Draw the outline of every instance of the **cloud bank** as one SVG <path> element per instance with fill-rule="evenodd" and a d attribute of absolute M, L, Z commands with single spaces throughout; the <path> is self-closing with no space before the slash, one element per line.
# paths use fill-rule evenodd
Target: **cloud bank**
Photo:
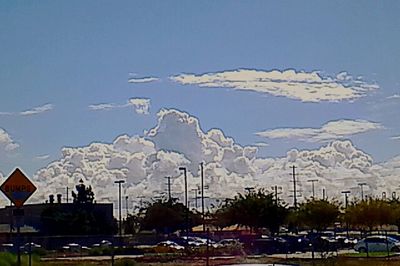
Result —
<path fill-rule="evenodd" d="M 210 198 L 207 202 L 227 197 L 231 197 L 238 192 L 244 192 L 244 187 L 260 187 L 268 189 L 276 184 L 284 189 L 281 198 L 291 204 L 291 168 L 294 164 L 300 174 L 298 186 L 303 198 L 311 195 L 311 186 L 307 179 L 319 179 L 315 185 L 317 195 L 321 195 L 324 188 L 329 197 L 341 198 L 340 191 L 350 189 L 352 192 L 351 196 L 359 196 L 358 182 L 365 182 L 369 185 L 365 189 L 365 195 L 374 195 L 384 190 L 390 194 L 395 187 L 400 171 L 400 156 L 384 163 L 374 164 L 370 156 L 356 147 L 348 140 L 335 140 L 315 150 L 305 150 L 291 149 L 285 156 L 274 158 L 261 158 L 257 156 L 258 148 L 253 146 L 242 146 L 226 135 L 220 129 L 202 130 L 198 119 L 186 113 L 171 108 L 159 111 L 157 125 L 142 136 L 133 136 L 123 135 L 118 137 L 111 143 L 95 143 L 82 147 L 63 147 L 61 157 L 36 173 L 33 179 L 40 188 L 34 196 L 34 201 L 43 201 L 58 188 L 67 186 L 71 188 L 81 179 L 92 186 L 98 201 L 115 201 L 118 193 L 114 181 L 118 179 L 127 180 L 123 187 L 123 195 L 129 195 L 129 199 L 139 202 L 141 197 L 152 198 L 165 194 L 167 189 L 165 177 L 171 176 L 173 196 L 183 199 L 184 185 L 182 174 L 178 171 L 178 167 L 187 167 L 189 190 L 198 187 L 200 183 L 200 174 L 199 163 L 204 162 L 205 183 L 210 188 L 205 192 Z"/>
<path fill-rule="evenodd" d="M 340 120 L 336 121 L 331 121 L 325 124 L 320 128 L 283 128 L 268 130 L 261 132 L 256 133 L 258 136 L 272 139 L 281 138 L 293 139 L 310 142 L 326 142 L 331 141 L 336 139 L 340 139 L 347 138 L 353 135 L 367 132 L 372 130 L 383 129 L 384 127 L 378 123 L 368 121 L 364 120 Z"/>
<path fill-rule="evenodd" d="M 239 69 L 203 74 L 182 74 L 170 77 L 170 79 L 183 85 L 197 85 L 201 87 L 224 88 L 230 88 L 236 90 L 252 91 L 275 96 L 279 96 L 299 100 L 303 102 L 318 102 L 325 101 L 336 102 L 346 100 L 350 101 L 364 96 L 369 92 L 378 89 L 378 85 L 363 81 L 361 77 L 354 78 L 346 72 L 342 72 L 333 77 L 323 76 L 317 71 L 309 72 L 290 70 L 270 70 Z"/>

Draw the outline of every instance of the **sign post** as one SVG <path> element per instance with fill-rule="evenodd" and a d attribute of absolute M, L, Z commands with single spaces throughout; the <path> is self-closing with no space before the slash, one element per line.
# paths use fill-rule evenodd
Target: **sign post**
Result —
<path fill-rule="evenodd" d="M 15 205 L 16 209 L 13 210 L 13 215 L 16 219 L 17 233 L 17 239 L 16 243 L 17 253 L 17 265 L 19 266 L 21 265 L 20 242 L 20 228 L 23 222 L 24 211 L 22 207 L 27 199 L 36 191 L 36 187 L 20 169 L 16 168 L 12 173 L 0 187 L 0 189 L 11 202 Z"/>

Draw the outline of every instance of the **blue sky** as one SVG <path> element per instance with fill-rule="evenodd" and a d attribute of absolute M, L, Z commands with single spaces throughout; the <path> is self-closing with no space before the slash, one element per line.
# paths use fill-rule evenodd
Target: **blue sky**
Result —
<path fill-rule="evenodd" d="M 0 151 L 0 171 L 6 175 L 16 166 L 20 166 L 30 175 L 60 157 L 60 148 L 84 146 L 96 141 L 110 143 L 120 134 L 139 135 L 157 124 L 157 112 L 162 108 L 172 108 L 184 111 L 198 118 L 204 131 L 214 128 L 219 128 L 241 145 L 253 145 L 262 141 L 269 146 L 259 148 L 258 155 L 264 157 L 284 156 L 289 149 L 316 149 L 324 144 L 326 140 L 305 141 L 304 131 L 295 136 L 278 138 L 270 132 L 266 138 L 255 133 L 287 128 L 300 128 L 315 129 L 310 135 L 321 134 L 321 128 L 331 121 L 364 121 L 359 133 L 336 134 L 335 137 L 349 139 L 360 149 L 371 155 L 376 162 L 383 162 L 399 154 L 400 119 L 398 115 L 400 104 L 400 22 L 398 1 L 142 1 L 0 1 L 0 113 L 0 126 L 15 145 Z M 292 70 L 296 73 L 317 73 L 326 80 L 344 72 L 352 76 L 352 86 L 359 75 L 364 85 L 376 87 L 356 98 L 307 101 L 301 99 L 257 91 L 234 89 L 232 84 L 202 86 L 193 80 L 184 85 L 170 78 L 189 73 L 201 78 L 204 73 L 226 73 L 240 69 L 252 70 L 267 74 L 274 70 L 283 71 Z M 150 112 L 135 112 L 135 106 L 128 104 L 131 98 L 150 99 Z M 156 81 L 132 83 L 127 80 L 155 76 Z M 90 105 L 113 104 L 109 110 L 91 110 Z M 42 106 L 48 107 L 28 115 L 21 113 Z M 342 83 L 335 80 L 333 86 Z"/>

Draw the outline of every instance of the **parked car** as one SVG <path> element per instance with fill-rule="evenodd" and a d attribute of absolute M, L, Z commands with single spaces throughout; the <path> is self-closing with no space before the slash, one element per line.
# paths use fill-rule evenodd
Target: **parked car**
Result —
<path fill-rule="evenodd" d="M 112 242 L 111 242 L 107 240 L 103 240 L 99 243 L 96 243 L 91 246 L 94 247 L 108 247 L 112 246 Z"/>
<path fill-rule="evenodd" d="M 178 243 L 182 245 L 186 245 L 186 241 L 189 246 L 194 247 L 207 246 L 207 242 L 210 246 L 215 246 L 215 241 L 209 239 L 208 241 L 206 238 L 202 238 L 193 236 L 188 236 L 190 237 L 183 236 L 179 242 Z"/>
<path fill-rule="evenodd" d="M 281 235 L 279 236 L 285 240 L 286 240 L 287 244 L 286 249 L 287 247 L 287 252 L 292 253 L 299 252 L 303 252 L 310 251 L 311 249 L 311 243 L 309 239 L 305 236 L 295 235 L 287 234 L 289 235 Z"/>
<path fill-rule="evenodd" d="M 61 248 L 65 251 L 66 251 L 75 253 L 84 251 L 88 251 L 90 249 L 86 246 L 83 246 L 79 244 L 75 243 L 70 243 L 66 245 Z"/>
<path fill-rule="evenodd" d="M 256 254 L 267 254 L 282 253 L 286 253 L 287 251 L 287 241 L 284 239 L 280 237 L 264 237 L 259 239 L 255 239 L 251 244 L 251 252 L 255 253 Z"/>
<path fill-rule="evenodd" d="M 319 232 L 317 233 L 313 232 L 308 234 L 308 238 L 309 238 L 311 243 L 314 248 L 314 251 L 333 251 L 337 250 L 339 246 L 339 243 L 335 236 L 333 232 L 326 231 L 328 232 Z"/>
<path fill-rule="evenodd" d="M 338 244 L 338 248 L 343 249 L 347 249 L 354 248 L 354 246 L 358 241 L 358 239 L 350 237 L 340 235 L 335 237 L 336 241 L 337 239 Z"/>
<path fill-rule="evenodd" d="M 11 243 L 3 243 L 2 245 L 1 243 L 0 250 L 0 251 L 7 252 L 9 252 L 13 250 L 14 245 Z"/>
<path fill-rule="evenodd" d="M 383 235 L 377 235 L 373 236 L 369 236 L 359 241 L 358 242 L 354 247 L 355 250 L 359 252 L 384 252 L 388 250 L 392 252 L 400 252 L 400 241 L 397 240 L 391 237 L 387 237 Z"/>
<path fill-rule="evenodd" d="M 216 243 L 218 247 L 235 246 L 243 244 L 237 239 L 223 239 L 221 240 L 220 241 Z"/>
<path fill-rule="evenodd" d="M 41 246 L 41 245 L 31 242 L 32 243 L 25 243 L 24 245 L 20 246 L 20 250 L 28 252 L 31 250 L 32 251 L 36 250 L 42 247 Z"/>
<path fill-rule="evenodd" d="M 182 251 L 184 250 L 184 246 L 182 246 L 173 241 L 167 240 L 168 241 L 163 241 L 158 243 L 154 248 L 154 252 L 159 253 L 173 253 L 177 252 Z"/>

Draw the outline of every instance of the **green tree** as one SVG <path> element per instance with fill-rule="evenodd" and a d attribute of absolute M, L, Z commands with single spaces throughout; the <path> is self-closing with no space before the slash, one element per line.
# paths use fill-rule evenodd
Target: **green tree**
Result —
<path fill-rule="evenodd" d="M 188 210 L 184 205 L 176 200 L 168 200 L 160 199 L 150 204 L 142 210 L 143 214 L 143 218 L 141 221 L 141 229 L 146 230 L 155 230 L 159 233 L 166 233 L 166 234 L 174 232 L 178 230 L 186 230 L 186 215 L 188 214 L 189 229 L 201 223 L 201 216 Z"/>
<path fill-rule="evenodd" d="M 291 215 L 293 222 L 298 225 L 304 225 L 310 229 L 314 229 L 318 231 L 325 229 L 336 221 L 339 215 L 339 204 L 335 202 L 330 202 L 327 200 L 316 199 L 312 199 L 300 204 L 298 209 L 293 211 Z"/>
<path fill-rule="evenodd" d="M 371 198 L 369 199 L 351 203 L 346 210 L 345 215 L 345 219 L 352 225 L 357 227 L 371 230 L 375 227 L 393 223 L 396 224 L 396 219 L 393 215 L 393 210 L 395 210 L 394 213 L 396 213 L 396 208 L 397 204 L 393 203 L 392 206 L 388 201 L 380 199 L 375 199 Z"/>
<path fill-rule="evenodd" d="M 220 209 L 215 212 L 214 217 L 214 224 L 221 227 L 229 225 L 237 224 L 250 227 L 252 229 L 268 228 L 273 233 L 278 232 L 280 225 L 282 225 L 285 220 L 289 210 L 279 202 L 276 202 L 272 193 L 269 193 L 262 189 L 255 192 L 249 192 L 245 194 L 238 194 L 234 199 L 226 200 Z"/>

